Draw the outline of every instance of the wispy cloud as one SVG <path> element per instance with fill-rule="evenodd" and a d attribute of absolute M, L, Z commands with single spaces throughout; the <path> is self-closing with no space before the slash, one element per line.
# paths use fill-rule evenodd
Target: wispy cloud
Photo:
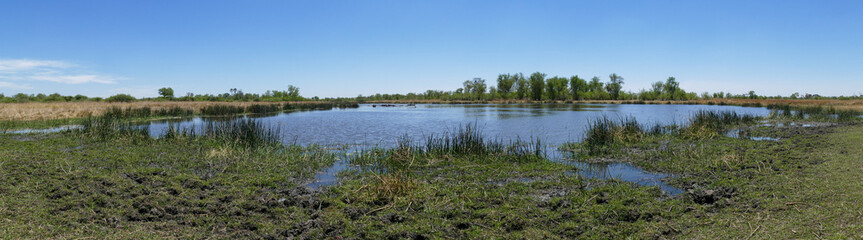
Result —
<path fill-rule="evenodd" d="M 1 88 L 13 89 L 20 90 L 30 89 L 33 88 L 28 85 L 17 84 L 9 82 L 0 82 L 0 88 Z"/>
<path fill-rule="evenodd" d="M 0 80 L 13 81 L 42 81 L 69 84 L 82 84 L 86 83 L 113 84 L 122 78 L 96 73 L 90 72 L 86 69 L 78 65 L 64 61 L 44 60 L 22 59 L 0 59 Z M 20 87 L 25 85 L 16 85 Z"/>
<path fill-rule="evenodd" d="M 40 60 L 16 59 L 12 60 L 4 60 L 0 59 L 0 71 L 26 71 L 35 69 L 40 68 L 67 68 L 75 66 L 73 65 L 62 61 Z"/>

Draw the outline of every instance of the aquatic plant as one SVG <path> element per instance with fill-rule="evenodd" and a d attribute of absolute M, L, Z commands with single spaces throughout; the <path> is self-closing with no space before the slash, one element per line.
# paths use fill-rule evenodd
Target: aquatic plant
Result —
<path fill-rule="evenodd" d="M 277 112 L 281 110 L 281 107 L 277 104 L 255 104 L 248 106 L 245 111 L 245 112 L 258 114 L 265 113 Z"/>
<path fill-rule="evenodd" d="M 293 111 L 310 110 L 328 110 L 336 108 L 342 109 L 347 108 L 358 108 L 359 104 L 355 102 L 311 102 L 309 103 L 285 103 L 282 107 L 283 110 Z"/>
<path fill-rule="evenodd" d="M 636 141 L 642 138 L 646 133 L 645 129 L 636 121 L 634 117 L 628 117 L 622 118 L 617 121 L 611 119 L 607 116 L 603 116 L 588 122 L 588 126 L 583 144 L 591 154 L 605 151 L 617 144 Z"/>
<path fill-rule="evenodd" d="M 863 115 L 863 112 L 857 110 L 845 109 L 838 109 L 832 106 L 807 105 L 803 106 L 794 106 L 787 104 L 771 104 L 766 107 L 771 110 L 770 118 L 777 119 L 804 120 L 822 121 L 843 122 L 857 121 L 861 120 L 860 116 Z"/>
<path fill-rule="evenodd" d="M 241 114 L 245 112 L 245 108 L 241 106 L 225 105 L 209 105 L 209 106 L 202 107 L 200 111 L 202 115 L 216 116 L 231 115 Z"/>
<path fill-rule="evenodd" d="M 682 129 L 682 133 L 685 138 L 698 139 L 712 138 L 720 136 L 731 127 L 743 124 L 751 124 L 757 120 L 756 116 L 748 114 L 739 114 L 733 111 L 715 111 L 701 110 L 694 113 L 690 120 L 688 125 Z"/>
<path fill-rule="evenodd" d="M 132 139 L 136 140 L 145 139 L 149 139 L 149 130 L 148 126 L 136 125 L 115 115 L 105 115 L 103 116 L 89 117 L 81 121 L 80 124 L 82 127 L 74 131 L 82 136 L 98 140 L 121 139 Z"/>
<path fill-rule="evenodd" d="M 273 128 L 264 124 L 260 121 L 253 119 L 241 118 L 236 120 L 224 121 L 210 121 L 203 125 L 199 137 L 216 140 L 230 145 L 251 148 L 277 146 L 281 144 L 279 136 L 280 128 Z"/>

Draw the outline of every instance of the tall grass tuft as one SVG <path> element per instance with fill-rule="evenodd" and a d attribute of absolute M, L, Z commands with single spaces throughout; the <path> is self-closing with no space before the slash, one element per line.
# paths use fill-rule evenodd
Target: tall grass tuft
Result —
<path fill-rule="evenodd" d="M 282 110 L 280 106 L 277 104 L 254 104 L 247 107 L 246 110 L 247 113 L 252 113 L 256 114 L 267 113 L 277 112 Z"/>
<path fill-rule="evenodd" d="M 313 102 L 311 103 L 285 103 L 282 107 L 283 110 L 290 111 L 318 110 L 329 110 L 337 108 L 341 109 L 348 108 L 358 108 L 359 104 L 355 102 Z"/>
<path fill-rule="evenodd" d="M 758 118 L 755 116 L 748 114 L 739 114 L 733 111 L 712 111 L 702 110 L 695 113 L 690 119 L 690 123 L 683 130 L 684 137 L 697 139 L 714 138 L 720 136 L 731 127 L 742 124 L 750 124 L 755 122 Z"/>
<path fill-rule="evenodd" d="M 149 107 L 129 108 L 112 107 L 104 111 L 103 116 L 114 118 L 123 119 L 148 118 L 151 117 L 182 117 L 194 115 L 194 111 L 187 109 L 179 107 L 153 109 Z"/>
<path fill-rule="evenodd" d="M 74 131 L 82 136 L 104 141 L 104 140 L 117 139 L 131 139 L 136 140 L 145 139 L 149 139 L 149 129 L 148 125 L 136 125 L 116 115 L 105 115 L 96 117 L 90 116 L 83 120 L 80 124 L 82 127 Z"/>
<path fill-rule="evenodd" d="M 771 110 L 770 118 L 777 119 L 800 120 L 825 121 L 840 122 L 862 121 L 860 117 L 863 113 L 863 112 L 852 110 L 847 110 L 837 109 L 831 106 L 794 106 L 787 104 L 771 104 L 766 107 Z"/>
<path fill-rule="evenodd" d="M 153 116 L 166 117 L 185 117 L 194 115 L 194 111 L 193 110 L 180 107 L 172 107 L 170 108 L 162 108 L 152 111 L 151 115 Z"/>
<path fill-rule="evenodd" d="M 591 154 L 606 152 L 618 144 L 638 141 L 648 133 L 633 117 L 622 118 L 617 121 L 613 120 L 606 116 L 602 116 L 588 123 L 588 127 L 583 144 Z M 661 132 L 661 130 L 654 129 L 650 132 Z"/>
<path fill-rule="evenodd" d="M 377 148 L 352 155 L 348 160 L 353 164 L 370 166 L 387 173 L 401 172 L 415 165 L 428 163 L 434 161 L 459 159 L 477 162 L 533 162 L 546 159 L 545 149 L 540 140 L 524 141 L 520 139 L 507 143 L 503 141 L 485 139 L 475 124 L 465 124 L 453 132 L 440 135 L 433 135 L 426 138 L 424 142 L 416 143 L 407 137 L 400 138 L 396 147 L 391 149 L 383 149 Z"/>
<path fill-rule="evenodd" d="M 221 105 L 211 105 L 203 107 L 200 111 L 202 115 L 211 116 L 217 116 L 232 115 L 241 114 L 245 112 L 245 108 L 241 106 Z"/>
<path fill-rule="evenodd" d="M 514 157 L 517 159 L 531 161 L 545 157 L 544 149 L 539 139 L 524 141 L 520 139 L 507 143 L 503 141 L 486 139 L 475 123 L 462 125 L 455 132 L 439 135 L 432 135 L 426 138 L 425 142 L 414 148 L 426 154 L 466 155 L 483 156 L 505 156 Z"/>
<path fill-rule="evenodd" d="M 253 119 L 242 118 L 229 121 L 210 121 L 203 125 L 199 137 L 210 139 L 229 144 L 229 145 L 248 148 L 273 147 L 281 145 L 279 134 L 280 132 L 278 128 L 274 129 L 267 126 L 261 122 Z"/>

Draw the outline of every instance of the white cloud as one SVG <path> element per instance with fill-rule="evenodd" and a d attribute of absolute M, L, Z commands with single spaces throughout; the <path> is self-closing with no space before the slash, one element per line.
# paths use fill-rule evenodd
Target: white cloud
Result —
<path fill-rule="evenodd" d="M 41 81 L 45 81 L 61 83 L 72 84 L 92 83 L 111 84 L 116 83 L 115 78 L 107 76 L 93 75 L 36 75 L 28 77 L 29 79 Z"/>
<path fill-rule="evenodd" d="M 14 72 L 21 71 L 25 71 L 40 68 L 67 68 L 75 66 L 65 62 L 60 61 L 42 60 L 37 60 L 17 59 L 15 60 L 0 60 L 0 71 L 10 71 Z"/>
<path fill-rule="evenodd" d="M 122 78 L 90 72 L 78 65 L 63 61 L 45 60 L 19 59 L 0 59 L 0 80 L 15 81 L 42 81 L 69 84 L 82 84 L 86 83 L 113 84 Z"/>
<path fill-rule="evenodd" d="M 0 88 L 16 89 L 17 90 L 31 89 L 32 87 L 25 85 L 17 84 L 9 82 L 0 82 Z"/>

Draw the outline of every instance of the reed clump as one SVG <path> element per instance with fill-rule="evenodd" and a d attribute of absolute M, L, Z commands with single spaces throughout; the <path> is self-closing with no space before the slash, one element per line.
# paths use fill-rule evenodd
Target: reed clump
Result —
<path fill-rule="evenodd" d="M 661 132 L 661 130 L 655 130 L 648 131 L 637 122 L 634 117 L 627 117 L 615 121 L 606 116 L 602 116 L 595 120 L 589 122 L 583 144 L 591 154 L 606 152 L 619 144 L 637 141 L 646 135 L 652 132 Z"/>
<path fill-rule="evenodd" d="M 359 104 L 355 102 L 313 102 L 309 103 L 286 103 L 282 105 L 282 109 L 288 111 L 293 111 L 316 110 L 329 110 L 333 109 L 358 108 Z"/>
<path fill-rule="evenodd" d="M 683 127 L 676 125 L 665 126 L 657 123 L 651 127 L 645 127 L 633 117 L 628 117 L 615 120 L 603 116 L 589 122 L 585 137 L 581 144 L 566 144 L 561 148 L 568 149 L 584 149 L 588 155 L 594 155 L 610 153 L 623 145 L 638 142 L 649 136 L 676 135 L 685 139 L 707 139 L 721 136 L 730 128 L 737 125 L 754 123 L 758 118 L 748 114 L 741 114 L 731 111 L 697 111 L 690 119 L 689 123 Z"/>
<path fill-rule="evenodd" d="M 861 111 L 850 109 L 838 109 L 832 106 L 809 105 L 797 106 L 786 104 L 771 104 L 766 107 L 771 110 L 770 118 L 776 119 L 799 120 L 825 121 L 838 122 L 845 122 L 860 121 L 863 115 L 863 111 Z"/>
<path fill-rule="evenodd" d="M 172 125 L 162 135 L 162 139 L 169 140 L 169 139 L 188 138 L 213 141 L 235 147 L 251 149 L 277 147 L 281 145 L 280 136 L 280 130 L 266 125 L 259 120 L 244 118 L 225 121 L 208 121 L 199 128 L 193 128 L 180 130 Z"/>
<path fill-rule="evenodd" d="M 749 114 L 742 114 L 732 111 L 712 111 L 702 110 L 695 113 L 690 119 L 689 124 L 679 131 L 683 138 L 692 139 L 704 139 L 715 138 L 721 136 L 732 127 L 744 124 L 750 124 L 755 122 L 759 118 Z"/>
<path fill-rule="evenodd" d="M 439 135 L 431 135 L 421 142 L 415 142 L 406 137 L 400 138 L 396 147 L 389 149 L 383 149 L 379 148 L 363 151 L 350 157 L 349 161 L 353 164 L 371 166 L 383 172 L 394 172 L 403 171 L 417 165 L 433 164 L 440 161 L 454 161 L 458 159 L 473 162 L 534 162 L 546 159 L 545 149 L 541 141 L 532 139 L 528 141 L 518 139 L 509 142 L 486 139 L 475 124 L 466 124 L 453 132 Z"/>
<path fill-rule="evenodd" d="M 149 129 L 147 125 L 136 125 L 115 115 L 102 115 L 104 116 L 88 117 L 81 121 L 81 129 L 73 130 L 82 136 L 103 141 L 111 139 L 129 139 L 136 140 L 149 139 Z"/>
<path fill-rule="evenodd" d="M 241 106 L 229 105 L 210 105 L 202 107 L 200 111 L 202 115 L 211 116 L 219 116 L 232 115 L 241 114 L 245 112 L 245 108 Z"/>
<path fill-rule="evenodd" d="M 245 110 L 245 112 L 250 113 L 256 114 L 267 113 L 277 112 L 282 110 L 280 105 L 278 104 L 255 104 L 248 106 Z"/>
<path fill-rule="evenodd" d="M 185 117 L 194 115 L 194 110 L 178 107 L 162 108 L 140 107 L 129 107 L 125 108 L 117 107 L 111 107 L 104 111 L 103 116 L 107 116 L 115 118 L 128 119 L 159 117 Z"/>

